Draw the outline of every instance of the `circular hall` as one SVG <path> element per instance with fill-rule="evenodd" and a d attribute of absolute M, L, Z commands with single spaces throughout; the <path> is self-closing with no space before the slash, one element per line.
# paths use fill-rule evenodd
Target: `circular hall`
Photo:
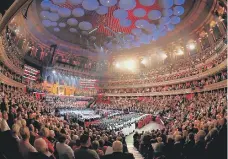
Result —
<path fill-rule="evenodd" d="M 0 6 L 0 159 L 227 159 L 227 32 L 227 0 L 4 0 Z"/>

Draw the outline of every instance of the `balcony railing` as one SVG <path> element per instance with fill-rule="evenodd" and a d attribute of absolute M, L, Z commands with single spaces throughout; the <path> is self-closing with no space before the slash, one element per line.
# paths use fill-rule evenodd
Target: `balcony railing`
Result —
<path fill-rule="evenodd" d="M 3 83 L 7 85 L 19 88 L 25 88 L 25 85 L 21 83 L 17 82 L 16 81 L 5 76 L 4 74 L 0 73 L 0 79 L 1 83 Z"/>
<path fill-rule="evenodd" d="M 2 39 L 0 36 L 0 58 L 1 60 L 5 65 L 6 66 L 12 71 L 16 73 L 17 74 L 22 76 L 24 72 L 22 71 L 24 70 L 14 65 L 11 61 L 7 56 L 4 48 L 2 44 Z"/>
<path fill-rule="evenodd" d="M 201 89 L 202 88 L 197 88 L 193 90 L 191 89 L 185 89 L 172 91 L 158 92 L 141 93 L 105 93 L 104 96 L 108 96 L 113 97 L 115 96 L 122 97 L 143 96 L 158 96 L 171 95 L 186 94 L 198 92 L 210 91 L 223 88 L 225 89 L 227 86 L 227 84 L 228 80 L 226 80 L 216 83 L 205 86 Z"/>
<path fill-rule="evenodd" d="M 105 89 L 113 89 L 130 88 L 141 88 L 152 87 L 163 86 L 176 84 L 189 82 L 190 81 L 199 80 L 211 75 L 212 75 L 222 70 L 227 67 L 227 59 L 215 67 L 208 70 L 202 73 L 188 77 L 172 80 L 161 82 L 151 83 L 143 84 L 125 85 L 109 86 L 105 87 Z"/>

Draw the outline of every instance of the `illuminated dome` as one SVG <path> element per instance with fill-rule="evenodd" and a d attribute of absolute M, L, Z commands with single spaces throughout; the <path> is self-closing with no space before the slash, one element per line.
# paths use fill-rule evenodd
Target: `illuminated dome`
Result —
<path fill-rule="evenodd" d="M 225 159 L 227 150 L 226 140 L 227 122 L 227 9 L 226 0 L 5 0 L 0 6 L 0 129 L 1 149 L 0 158 L 13 159 L 29 158 L 33 159 L 37 156 L 43 156 L 49 158 L 57 158 L 64 155 L 70 158 L 77 158 L 81 152 L 94 158 L 103 158 L 104 154 L 109 158 L 119 158 L 115 155 L 137 159 L 148 158 L 190 158 Z M 113 153 L 109 155 L 110 145 L 113 145 Z M 32 152 L 25 149 L 25 144 L 30 147 Z M 69 153 L 65 153 L 59 146 L 67 149 Z M 86 153 L 83 147 L 88 147 Z"/>
<path fill-rule="evenodd" d="M 221 37 L 225 30 L 226 20 L 225 16 L 226 10 L 223 5 L 215 0 L 204 1 L 188 0 L 108 0 L 45 0 L 41 1 L 36 0 L 26 4 L 21 11 L 14 16 L 8 25 L 8 30 L 4 33 L 12 32 L 18 41 L 19 46 L 25 56 L 24 60 L 28 62 L 34 63 L 34 60 L 38 60 L 37 64 L 41 67 L 52 67 L 60 63 L 71 67 L 78 67 L 80 73 L 95 77 L 113 78 L 109 75 L 113 74 L 113 70 L 121 68 L 135 73 L 140 72 L 147 72 L 147 70 L 153 68 L 157 63 L 168 62 L 178 58 L 189 58 L 208 47 L 212 45 Z"/>
<path fill-rule="evenodd" d="M 25 25 L 25 31 L 28 32 L 45 44 L 54 44 L 58 45 L 58 49 L 65 52 L 71 52 L 91 56 L 99 54 L 107 54 L 110 56 L 116 53 L 127 51 L 131 51 L 138 47 L 142 48 L 156 46 L 173 41 L 173 38 L 180 37 L 184 34 L 189 34 L 201 24 L 203 19 L 207 18 L 207 14 L 203 15 L 201 13 L 209 13 L 209 8 L 213 6 L 213 1 L 208 1 L 207 5 L 200 1 L 196 1 L 192 0 L 188 1 L 182 0 L 168 1 L 162 0 L 146 1 L 134 0 L 124 3 L 121 1 L 100 1 L 94 0 L 87 4 L 87 1 L 53 1 L 46 0 L 42 1 L 34 1 L 29 8 L 27 15 L 27 20 L 20 19 L 20 25 Z M 125 6 L 132 6 L 127 9 Z M 200 18 L 196 17 L 201 14 Z"/>

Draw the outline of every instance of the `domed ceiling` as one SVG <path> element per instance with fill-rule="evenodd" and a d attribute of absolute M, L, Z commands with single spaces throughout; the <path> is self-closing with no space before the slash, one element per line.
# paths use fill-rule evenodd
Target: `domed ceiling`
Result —
<path fill-rule="evenodd" d="M 56 44 L 58 48 L 58 51 L 72 53 L 82 56 L 93 57 L 106 57 L 106 55 L 115 55 L 124 52 L 133 52 L 134 50 L 146 48 L 148 50 L 152 48 L 172 42 L 184 34 L 189 35 L 193 30 L 197 29 L 208 16 L 209 13 L 216 0 L 208 0 L 208 2 L 192 0 L 42 0 L 34 0 L 31 6 L 29 7 L 28 18 L 22 22 L 21 26 L 23 26 L 34 38 L 47 46 Z"/>
<path fill-rule="evenodd" d="M 50 33 L 54 35 L 58 38 L 67 42 L 80 46 L 81 48 L 88 49 L 94 52 L 99 52 L 110 53 L 116 51 L 138 47 L 155 42 L 165 36 L 170 32 L 172 32 L 185 16 L 189 13 L 195 2 L 194 0 L 131 0 L 55 0 L 44 0 L 42 1 L 35 1 L 36 3 L 37 14 L 39 15 L 39 19 L 45 29 Z"/>

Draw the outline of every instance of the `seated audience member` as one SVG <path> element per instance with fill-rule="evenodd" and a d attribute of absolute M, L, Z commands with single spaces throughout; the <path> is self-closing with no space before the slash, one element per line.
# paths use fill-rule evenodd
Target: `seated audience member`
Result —
<path fill-rule="evenodd" d="M 39 136 L 38 135 L 35 131 L 35 129 L 33 125 L 31 124 L 29 125 L 30 135 L 30 142 L 33 146 L 34 144 L 35 139 Z"/>
<path fill-rule="evenodd" d="M 194 144 L 195 146 L 194 134 L 193 133 L 189 133 L 186 141 L 183 148 L 183 153 L 185 157 L 186 155 L 186 159 L 191 159 L 192 158 L 194 151 L 193 153 Z"/>
<path fill-rule="evenodd" d="M 182 159 L 182 152 L 183 146 L 181 142 L 182 138 L 182 136 L 180 135 L 176 135 L 175 137 L 175 141 L 173 149 L 174 157 L 176 159 Z"/>
<path fill-rule="evenodd" d="M 103 151 L 105 155 L 107 147 L 108 146 L 104 146 L 104 141 L 105 140 L 101 139 L 99 141 L 99 149 Z"/>
<path fill-rule="evenodd" d="M 55 136 L 55 132 L 52 130 L 48 131 L 50 132 L 48 139 L 53 145 L 54 145 L 56 141 Z"/>
<path fill-rule="evenodd" d="M 174 141 L 172 136 L 170 135 L 168 135 L 167 140 L 166 144 L 165 142 L 164 152 L 167 159 L 172 159 L 173 157 L 173 151 Z"/>
<path fill-rule="evenodd" d="M 125 153 L 128 152 L 127 146 L 124 144 L 123 143 L 123 138 L 121 137 L 117 137 L 117 139 L 115 140 L 121 141 L 123 145 L 123 151 L 121 152 Z"/>
<path fill-rule="evenodd" d="M 150 135 L 146 134 L 144 135 L 142 135 L 142 141 L 140 145 L 140 151 L 142 155 L 145 159 L 149 159 L 153 157 L 153 155 L 154 151 L 151 143 L 151 139 Z"/>
<path fill-rule="evenodd" d="M 65 135 L 61 135 L 59 138 L 59 142 L 56 143 L 56 148 L 59 158 L 60 159 L 74 159 L 74 153 L 71 147 L 69 146 L 65 143 L 66 141 L 66 137 Z"/>
<path fill-rule="evenodd" d="M 54 153 L 54 147 L 52 143 L 46 138 L 48 138 L 50 134 L 50 130 L 47 128 L 42 128 L 40 134 L 42 139 L 43 138 L 44 139 L 48 146 L 48 150 L 52 153 Z"/>
<path fill-rule="evenodd" d="M 19 151 L 18 142 L 12 135 L 10 131 L 10 129 L 7 123 L 7 120 L 6 120 L 3 115 L 3 119 L 0 115 L 0 157 L 8 159 L 24 159 Z"/>
<path fill-rule="evenodd" d="M 123 145 L 121 141 L 114 141 L 112 145 L 113 151 L 113 153 L 111 154 L 106 155 L 101 158 L 104 159 L 134 159 L 134 158 L 133 154 L 129 153 L 125 153 L 121 152 L 123 151 Z"/>
<path fill-rule="evenodd" d="M 80 149 L 81 145 L 80 144 L 80 139 L 78 139 L 70 141 L 69 145 L 72 149 L 74 151 Z"/>
<path fill-rule="evenodd" d="M 35 148 L 31 145 L 29 141 L 30 137 L 30 133 L 28 127 L 22 127 L 20 130 L 20 134 L 22 139 L 19 142 L 19 150 L 22 155 L 24 159 L 28 159 L 30 151 L 31 152 L 37 152 Z"/>
<path fill-rule="evenodd" d="M 46 142 L 43 138 L 39 138 L 35 140 L 34 145 L 34 146 L 38 152 L 31 152 L 29 156 L 29 159 L 55 159 L 55 157 L 51 154 L 53 153 L 49 152 L 47 143 Z"/>
<path fill-rule="evenodd" d="M 193 151 L 194 159 L 205 159 L 205 148 L 206 144 L 204 138 L 205 140 L 205 132 L 202 130 L 201 130 L 196 134 L 195 139 L 195 145 L 193 149 Z"/>
<path fill-rule="evenodd" d="M 164 144 L 161 142 L 157 142 L 159 143 L 155 143 L 154 146 L 154 159 L 160 158 L 164 158 L 165 157 L 164 152 Z"/>
<path fill-rule="evenodd" d="M 92 142 L 92 148 L 99 156 L 100 157 L 104 155 L 104 152 L 103 151 L 99 149 L 99 142 L 95 140 L 95 141 Z"/>
<path fill-rule="evenodd" d="M 75 159 L 99 159 L 99 158 L 98 154 L 94 151 L 88 148 L 91 146 L 91 140 L 89 136 L 85 134 L 84 134 L 80 137 L 80 141 L 81 145 L 80 149 L 79 149 L 74 152 Z"/>
<path fill-rule="evenodd" d="M 20 136 L 19 138 L 20 134 L 20 131 L 19 133 L 20 129 L 20 125 L 16 124 L 13 124 L 12 128 L 11 132 L 12 130 L 12 134 L 13 136 L 16 140 L 18 143 L 20 140 Z"/>

